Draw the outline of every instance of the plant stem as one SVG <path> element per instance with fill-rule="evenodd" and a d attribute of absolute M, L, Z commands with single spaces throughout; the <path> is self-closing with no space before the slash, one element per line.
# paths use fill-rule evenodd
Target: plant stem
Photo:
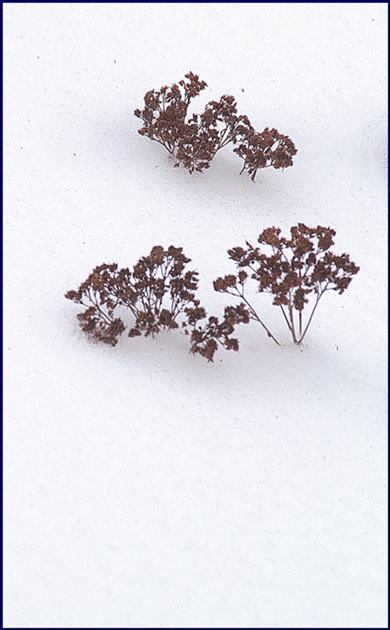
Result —
<path fill-rule="evenodd" d="M 258 321 L 263 327 L 266 331 L 268 336 L 272 338 L 275 342 L 276 344 L 280 346 L 281 345 L 274 335 L 271 332 L 261 319 L 255 310 L 246 298 L 243 293 L 243 292 L 240 293 L 238 289 L 236 289 L 238 296 L 242 298 L 248 307 L 252 315 L 252 319 L 254 319 Z"/>
<path fill-rule="evenodd" d="M 282 305 L 280 305 L 281 310 L 285 319 L 287 325 L 290 331 L 291 333 L 292 331 L 291 325 L 285 312 Z"/>
<path fill-rule="evenodd" d="M 326 289 L 326 288 L 318 295 L 317 299 L 310 316 L 308 322 L 302 335 L 300 338 L 298 343 L 302 342 L 307 332 L 313 317 L 318 304 L 322 296 Z"/>
<path fill-rule="evenodd" d="M 294 320 L 293 312 L 293 308 L 291 302 L 291 298 L 290 296 L 288 307 L 291 325 L 290 329 L 291 331 L 294 343 L 299 343 L 296 336 Z"/>

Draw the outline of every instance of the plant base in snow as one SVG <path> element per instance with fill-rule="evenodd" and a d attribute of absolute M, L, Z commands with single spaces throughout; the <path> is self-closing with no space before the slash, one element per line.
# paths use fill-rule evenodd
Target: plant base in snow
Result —
<path fill-rule="evenodd" d="M 169 153 L 177 159 L 175 166 L 183 165 L 190 173 L 208 168 L 212 159 L 219 150 L 230 143 L 237 146 L 232 150 L 245 161 L 241 171 L 246 170 L 254 181 L 258 169 L 272 166 L 277 169 L 293 165 L 292 157 L 297 153 L 294 143 L 288 136 L 280 134 L 276 129 L 265 128 L 261 133 L 255 131 L 246 115 L 238 115 L 235 98 L 227 95 L 222 96 L 219 102 L 212 101 L 207 104 L 202 115 L 194 114 L 186 121 L 189 103 L 208 85 L 203 81 L 199 81 L 199 76 L 189 72 L 180 83 L 147 92 L 144 98 L 145 106 L 143 110 L 136 109 L 134 114 L 144 122 L 138 132 L 163 145 Z"/>

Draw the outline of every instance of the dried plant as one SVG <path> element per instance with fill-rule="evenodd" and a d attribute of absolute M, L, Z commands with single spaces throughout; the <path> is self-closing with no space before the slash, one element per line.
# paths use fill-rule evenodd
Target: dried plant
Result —
<path fill-rule="evenodd" d="M 353 277 L 360 270 L 345 253 L 338 256 L 329 250 L 334 243 L 335 230 L 321 226 L 310 228 L 303 224 L 291 227 L 291 238 L 280 237 L 280 228 L 271 227 L 263 231 L 257 239 L 261 247 L 254 247 L 246 241 L 247 248 L 237 247 L 228 250 L 229 257 L 234 261 L 239 271 L 236 275 L 230 274 L 213 282 L 215 290 L 240 298 L 248 309 L 250 319 L 258 321 L 264 328 L 269 336 L 279 345 L 278 341 L 265 324 L 245 295 L 245 286 L 249 277 L 256 281 L 259 292 L 267 292 L 273 294 L 273 304 L 279 306 L 295 343 L 300 344 L 306 335 L 319 302 L 326 291 L 333 290 L 341 294 L 347 289 Z M 311 310 L 305 322 L 303 316 L 304 308 L 311 303 Z M 264 245 L 270 253 L 264 253 Z"/>
<path fill-rule="evenodd" d="M 272 166 L 277 169 L 293 165 L 292 157 L 298 152 L 289 137 L 281 134 L 275 129 L 265 129 L 260 133 L 255 131 L 246 115 L 238 115 L 235 97 L 227 95 L 222 96 L 218 102 L 212 101 L 207 104 L 202 114 L 194 114 L 187 120 L 188 105 L 208 85 L 203 81 L 199 81 L 199 76 L 189 72 L 180 83 L 147 92 L 144 98 L 145 106 L 143 110 L 136 109 L 134 114 L 144 122 L 138 132 L 163 145 L 171 155 L 177 159 L 175 166 L 183 165 L 190 173 L 208 168 L 212 159 L 219 150 L 230 143 L 239 145 L 233 150 L 245 161 L 241 173 L 246 169 L 254 182 L 258 169 Z"/>
<path fill-rule="evenodd" d="M 193 354 L 198 353 L 209 360 L 213 360 L 214 354 L 218 347 L 218 343 L 228 349 L 237 351 L 239 348 L 238 340 L 230 336 L 234 331 L 237 324 L 250 322 L 249 314 L 243 303 L 235 307 L 231 306 L 226 307 L 224 313 L 224 318 L 220 323 L 217 317 L 213 316 L 209 317 L 207 322 L 201 327 L 196 326 L 198 321 L 205 318 L 206 314 L 203 308 L 187 309 L 188 323 L 192 326 L 191 341 L 191 351 Z"/>
<path fill-rule="evenodd" d="M 246 248 L 236 247 L 228 250 L 229 258 L 235 262 L 238 272 L 214 280 L 214 288 L 217 292 L 226 293 L 240 299 L 239 305 L 225 307 L 223 319 L 208 315 L 196 296 L 198 285 L 198 272 L 184 269 L 191 260 L 184 255 L 182 248 L 171 246 L 166 250 L 161 246 L 154 246 L 149 255 L 140 258 L 131 272 L 128 268 L 119 269 L 117 264 L 103 264 L 95 268 L 78 290 L 67 291 L 65 297 L 85 307 L 78 317 L 81 328 L 94 340 L 115 346 L 120 336 L 127 327 L 118 315 L 118 309 L 127 308 L 133 314 L 134 322 L 128 333 L 129 337 L 154 335 L 162 330 L 179 328 L 179 321 L 185 334 L 189 336 L 191 354 L 199 354 L 211 362 L 219 345 L 229 350 L 239 350 L 238 340 L 232 336 L 237 325 L 255 320 L 261 324 L 269 336 L 280 345 L 245 294 L 245 287 L 249 278 L 255 281 L 259 292 L 266 292 L 273 295 L 273 304 L 279 306 L 294 342 L 300 345 L 306 335 L 320 300 L 326 291 L 333 290 L 341 294 L 347 289 L 353 277 L 359 270 L 346 253 L 338 255 L 329 250 L 334 243 L 335 230 L 321 226 L 312 229 L 301 222 L 291 228 L 291 238 L 282 237 L 280 228 L 271 227 L 264 230 L 257 239 L 260 246 L 254 247 L 246 241 Z M 303 312 L 308 305 L 308 314 L 304 320 Z"/>
<path fill-rule="evenodd" d="M 166 250 L 161 246 L 154 246 L 148 256 L 141 258 L 135 265 L 132 272 L 127 268 L 119 269 L 117 264 L 103 264 L 95 268 L 88 278 L 81 285 L 77 291 L 73 290 L 66 292 L 65 297 L 85 307 L 85 311 L 77 315 L 82 330 L 90 335 L 92 339 L 115 346 L 119 336 L 127 329 L 121 318 L 116 316 L 119 308 L 124 307 L 130 310 L 135 320 L 134 325 L 128 333 L 129 337 L 154 335 L 162 330 L 179 328 L 178 318 L 182 318 L 181 324 L 186 334 L 190 335 L 191 353 L 197 353 L 212 361 L 219 344 L 227 349 L 238 350 L 238 340 L 231 337 L 236 324 L 249 321 L 242 313 L 242 306 L 225 308 L 225 315 L 221 322 L 215 317 L 209 317 L 208 322 L 201 327 L 198 323 L 207 317 L 206 312 L 195 295 L 198 285 L 198 272 L 185 270 L 186 265 L 191 261 L 183 253 L 182 248 L 171 246 Z"/>

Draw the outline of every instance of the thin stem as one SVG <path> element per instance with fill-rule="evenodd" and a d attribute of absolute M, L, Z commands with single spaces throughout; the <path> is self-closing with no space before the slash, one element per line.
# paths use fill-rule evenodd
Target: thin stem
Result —
<path fill-rule="evenodd" d="M 310 316 L 308 322 L 302 335 L 300 338 L 298 343 L 302 342 L 307 332 L 313 317 L 318 304 L 329 283 L 328 283 L 321 293 L 317 296 L 316 302 L 314 306 Z"/>
<path fill-rule="evenodd" d="M 243 291 L 240 293 L 238 289 L 236 287 L 237 295 L 241 298 L 242 298 L 248 307 L 252 315 L 252 319 L 254 319 L 258 321 L 263 327 L 266 331 L 268 336 L 272 338 L 275 342 L 276 344 L 280 346 L 281 345 L 274 335 L 271 332 L 261 319 L 253 307 L 249 302 L 244 295 Z M 229 291 L 226 292 L 230 293 Z M 234 295 L 233 293 L 230 294 Z"/>
<path fill-rule="evenodd" d="M 216 148 L 216 152 L 220 149 L 224 147 L 228 144 L 233 141 L 231 137 L 231 135 L 229 135 L 230 130 L 229 127 L 225 127 L 222 131 L 220 135 L 220 140 L 217 150 Z"/>
<path fill-rule="evenodd" d="M 283 307 L 283 305 L 280 305 L 281 310 L 285 319 L 287 325 L 290 331 L 291 333 L 292 331 L 291 325 L 290 323 Z"/>
<path fill-rule="evenodd" d="M 294 343 L 298 343 L 297 337 L 296 336 L 294 319 L 293 308 L 291 302 L 291 298 L 290 298 L 288 306 L 289 313 L 291 325 L 290 329 L 291 331 Z"/>
<path fill-rule="evenodd" d="M 113 322 L 113 318 L 111 317 L 102 310 L 97 300 L 93 300 L 91 296 L 90 295 L 90 300 L 97 310 L 99 314 L 105 321 L 105 323 L 111 324 Z"/>
<path fill-rule="evenodd" d="M 174 152 L 175 147 L 171 148 L 171 145 L 164 141 L 162 141 L 156 137 L 152 138 L 151 139 L 157 142 L 163 146 L 172 156 L 176 158 L 176 156 Z"/>

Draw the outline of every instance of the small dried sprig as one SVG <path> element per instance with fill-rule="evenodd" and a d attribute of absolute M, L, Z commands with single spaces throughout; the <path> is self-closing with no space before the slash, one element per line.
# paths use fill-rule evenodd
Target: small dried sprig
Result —
<path fill-rule="evenodd" d="M 219 344 L 228 349 L 238 350 L 238 341 L 231 337 L 235 325 L 244 321 L 239 314 L 239 306 L 227 311 L 221 324 L 216 317 L 210 317 L 207 325 L 202 328 L 197 323 L 206 317 L 206 312 L 195 295 L 198 285 L 198 272 L 184 269 L 191 260 L 184 255 L 182 248 L 171 246 L 166 250 L 161 246 L 154 246 L 148 256 L 142 257 L 135 265 L 132 272 L 127 268 L 119 269 L 117 264 L 103 264 L 95 268 L 88 278 L 81 285 L 77 291 L 73 290 L 66 292 L 65 297 L 85 307 L 85 311 L 77 315 L 81 327 L 93 340 L 116 346 L 119 336 L 127 329 L 121 318 L 116 316 L 117 309 L 124 307 L 130 310 L 135 321 L 128 334 L 129 337 L 154 335 L 162 330 L 179 328 L 178 318 L 182 318 L 182 326 L 190 336 L 191 352 L 201 354 L 211 362 Z"/>
<path fill-rule="evenodd" d="M 280 134 L 275 128 L 269 130 L 267 127 L 262 133 L 258 133 L 253 130 L 249 130 L 243 137 L 243 140 L 237 148 L 232 150 L 244 159 L 244 165 L 241 172 L 247 170 L 253 182 L 258 169 L 272 166 L 276 169 L 285 168 L 293 165 L 293 157 L 297 152 L 294 144 L 288 136 Z"/>
<path fill-rule="evenodd" d="M 86 307 L 85 311 L 77 315 L 82 330 L 98 341 L 115 346 L 119 336 L 126 329 L 121 319 L 114 316 L 115 309 L 122 304 L 120 286 L 124 286 L 128 270 L 119 270 L 117 264 L 103 264 L 96 267 L 86 280 L 82 283 L 77 291 L 71 290 L 64 294 L 66 298 Z"/>
<path fill-rule="evenodd" d="M 177 159 L 175 166 L 183 165 L 190 173 L 209 168 L 211 161 L 217 152 L 229 143 L 238 144 L 234 151 L 245 161 L 241 173 L 246 169 L 254 182 L 258 169 L 267 167 L 284 168 L 293 165 L 292 157 L 298 152 L 289 137 L 281 134 L 275 129 L 265 129 L 260 133 L 255 131 L 246 115 L 238 115 L 236 101 L 233 96 L 225 95 L 218 101 L 210 101 L 201 115 L 194 114 L 186 121 L 189 103 L 208 85 L 203 81 L 199 81 L 199 76 L 190 72 L 177 84 L 163 87 L 159 90 L 150 90 L 144 97 L 145 106 L 143 110 L 136 109 L 134 114 L 144 122 L 138 133 L 162 144 L 170 154 Z"/>
<path fill-rule="evenodd" d="M 218 318 L 214 316 L 209 317 L 207 321 L 202 327 L 196 325 L 198 321 L 206 318 L 206 312 L 201 308 L 187 309 L 188 323 L 192 326 L 191 341 L 191 352 L 194 354 L 198 353 L 211 361 L 218 347 L 218 343 L 227 349 L 237 351 L 239 347 L 238 339 L 230 337 L 238 323 L 249 323 L 250 319 L 249 314 L 244 305 L 241 304 L 235 307 L 231 306 L 225 307 L 224 318 L 220 323 Z"/>
<path fill-rule="evenodd" d="M 232 274 L 217 279 L 214 283 L 214 289 L 219 292 L 227 293 L 241 299 L 248 309 L 252 320 L 258 321 L 274 341 L 280 345 L 245 295 L 245 285 L 249 277 L 256 281 L 259 292 L 267 292 L 273 295 L 273 304 L 279 306 L 295 343 L 300 344 L 306 335 L 319 302 L 324 293 L 329 290 L 334 290 L 341 294 L 347 289 L 353 277 L 360 270 L 350 259 L 348 254 L 336 255 L 329 250 L 334 243 L 335 230 L 321 226 L 312 229 L 301 222 L 291 228 L 291 238 L 280 237 L 281 229 L 273 227 L 267 228 L 260 235 L 258 239 L 259 244 L 268 248 L 268 254 L 263 251 L 264 247 L 254 247 L 246 241 L 247 248 L 237 247 L 228 250 L 229 257 L 233 260 L 239 270 L 236 276 Z M 310 302 L 312 297 L 310 314 L 304 323 L 303 311 Z"/>

